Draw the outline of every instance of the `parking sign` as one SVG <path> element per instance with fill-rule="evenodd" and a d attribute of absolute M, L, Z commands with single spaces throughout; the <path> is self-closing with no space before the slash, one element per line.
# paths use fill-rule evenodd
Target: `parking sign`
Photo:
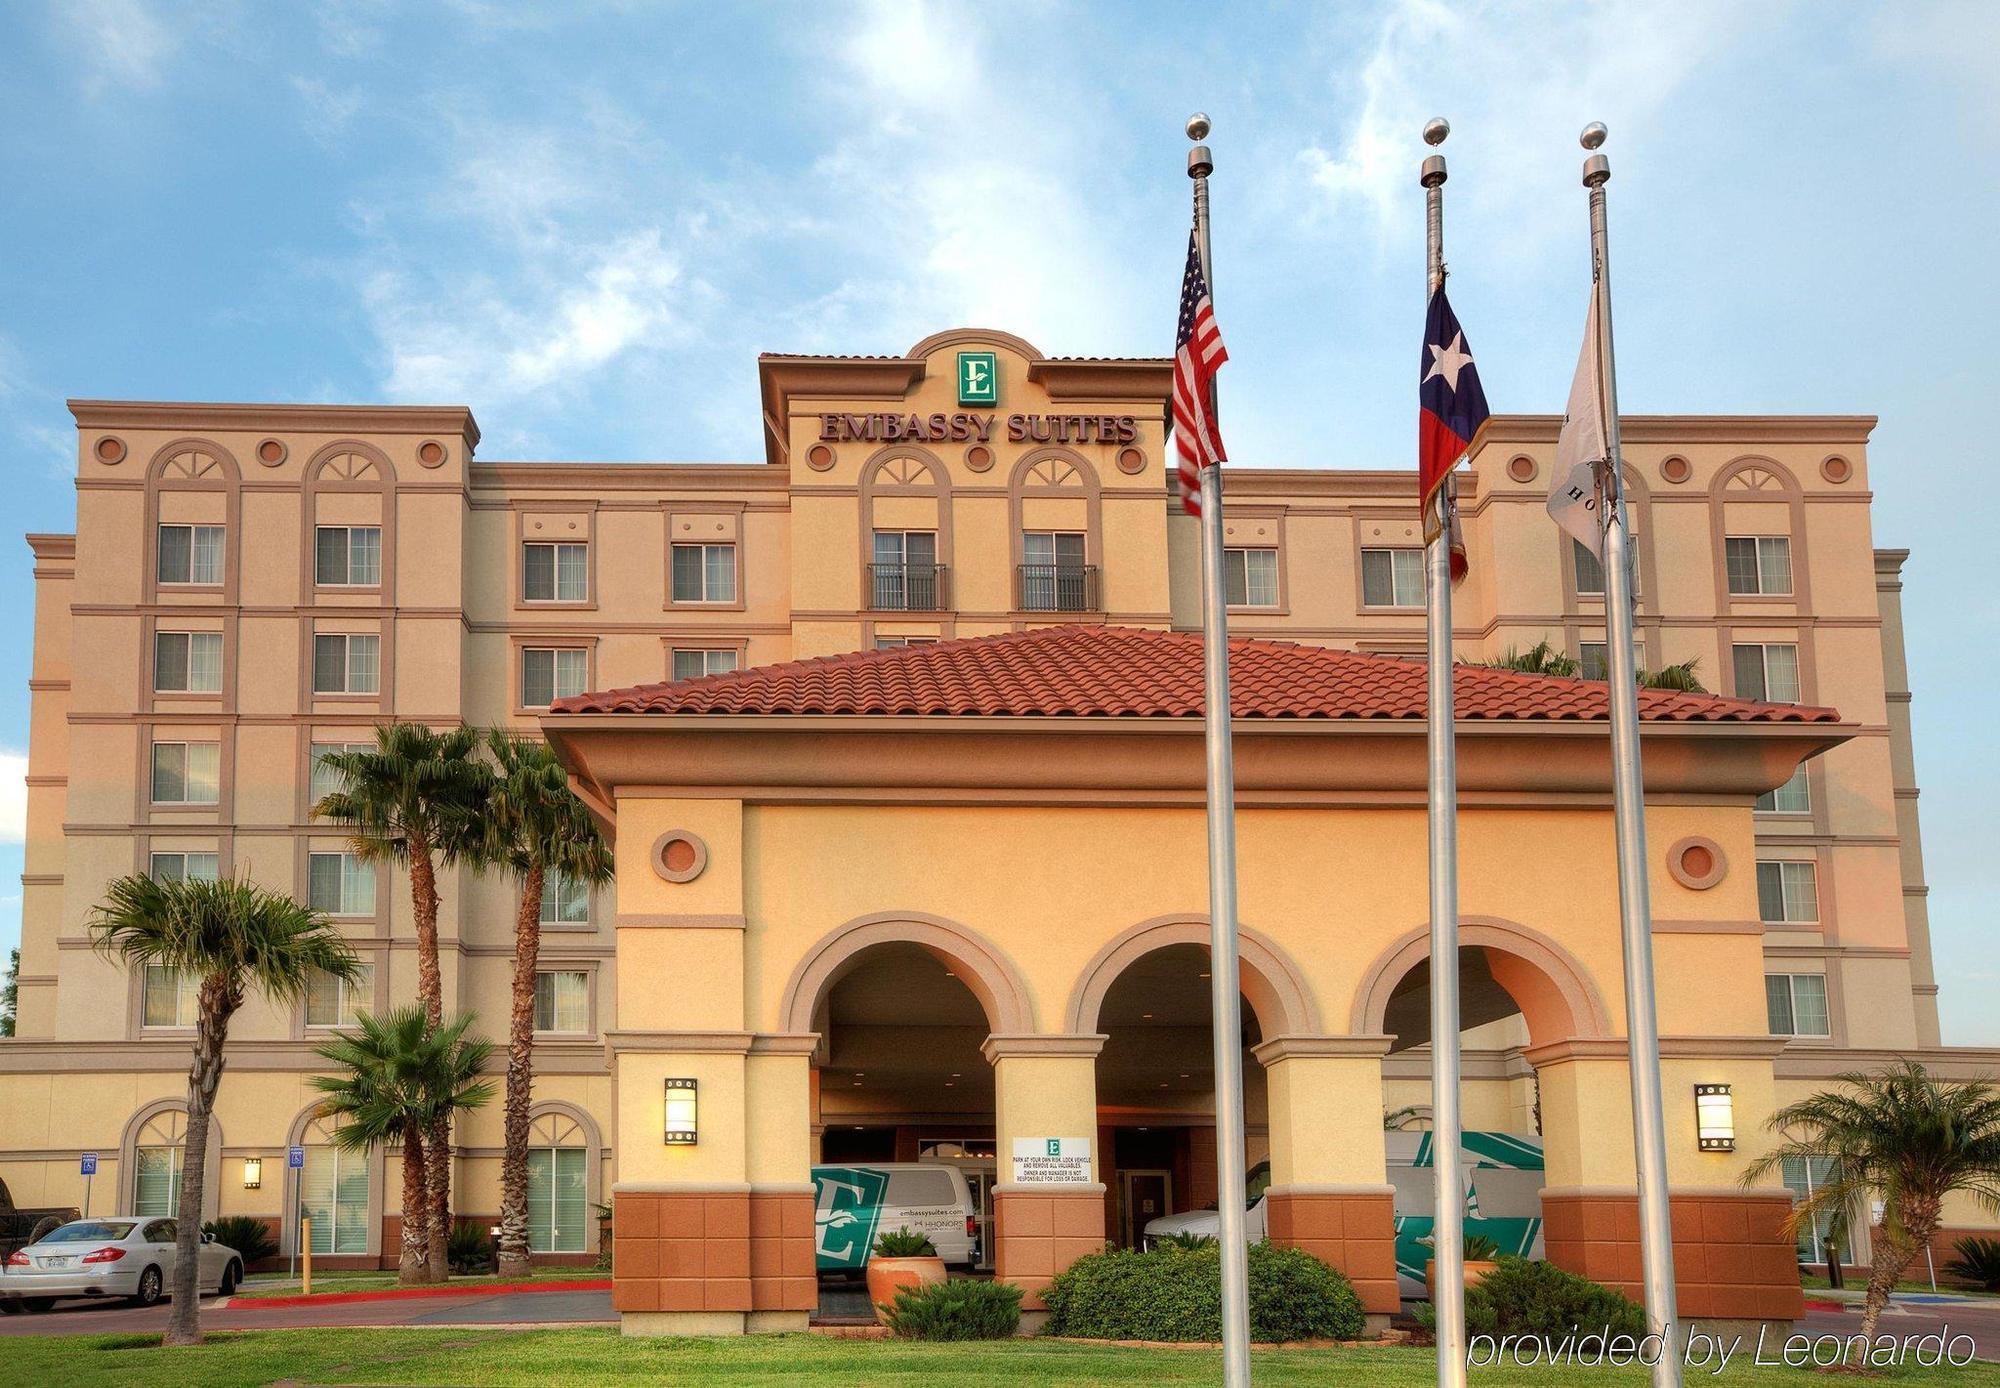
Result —
<path fill-rule="evenodd" d="M 98 1164 L 98 1154 L 94 1152 L 86 1152 L 81 1154 L 80 1165 L 80 1174 L 84 1176 L 95 1176 Z"/>
<path fill-rule="evenodd" d="M 304 1146 L 294 1146 L 288 1147 L 287 1160 L 288 1168 L 296 1170 L 302 1168 L 304 1164 L 305 1151 Z"/>

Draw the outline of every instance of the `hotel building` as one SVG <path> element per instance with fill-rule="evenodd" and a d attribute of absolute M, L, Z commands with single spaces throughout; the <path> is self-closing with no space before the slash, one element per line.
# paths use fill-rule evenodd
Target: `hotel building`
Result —
<path fill-rule="evenodd" d="M 394 1264 L 395 1157 L 337 1153 L 308 1083 L 320 1040 L 355 1014 L 413 998 L 416 953 L 406 885 L 313 818 L 318 758 L 391 718 L 548 734 L 619 849 L 615 887 L 546 893 L 537 1010 L 534 1245 L 554 1260 L 595 1255 L 594 1204 L 615 1206 L 618 1303 L 630 1330 L 780 1329 L 812 1311 L 812 1163 L 950 1158 L 975 1173 L 999 1274 L 1035 1290 L 1076 1254 L 1217 1198 L 1205 978 L 1197 534 L 1171 496 L 1166 361 L 1053 358 L 1005 332 L 955 330 L 892 357 L 762 356 L 756 366 L 764 455 L 726 464 L 474 461 L 480 433 L 468 409 L 77 401 L 76 532 L 31 535 L 37 596 L 18 1038 L 0 1044 L 0 1172 L 18 1205 L 82 1205 L 81 1155 L 99 1154 L 93 1210 L 166 1211 L 178 1172 L 193 989 L 160 970 L 132 973 L 92 951 L 86 920 L 121 873 L 250 875 L 336 917 L 370 969 L 357 988 L 317 987 L 295 1008 L 252 999 L 233 1025 L 204 1213 L 262 1215 L 293 1246 L 284 1150 L 299 1144 L 317 1254 L 336 1264 Z M 1940 1046 L 1895 551 L 1872 534 L 1867 416 L 1628 417 L 1624 454 L 1637 555 L 1639 665 L 1690 662 L 1713 696 L 1646 695 L 1648 833 L 1684 1315 L 1789 1319 L 1799 1307 L 1785 1188 L 1738 1187 L 1771 1110 L 1847 1070 L 1913 1054 L 1951 1076 L 1991 1071 L 1999 1055 Z M 1397 1301 L 1380 1112 L 1427 1104 L 1421 545 L 1411 472 L 1230 467 L 1227 574 L 1236 657 L 1250 1160 L 1269 1163 L 1271 1233 L 1346 1268 L 1376 1316 Z M 1638 1277 L 1603 674 L 1603 573 L 1543 513 L 1556 418 L 1499 416 L 1460 483 L 1471 570 L 1456 599 L 1456 652 L 1470 664 L 1545 642 L 1581 663 L 1583 680 L 1460 671 L 1466 1127 L 1541 1137 L 1548 1256 L 1628 1289 Z M 514 883 L 453 868 L 440 921 L 446 1001 L 500 1033 L 511 971 Z M 498 1210 L 499 1104 L 459 1125 L 455 1204 L 470 1219 Z M 1086 1139 L 1090 1178 L 1048 1187 L 1012 1178 L 1015 1141 Z M 1734 1150 L 1697 1147 L 1693 1085 L 1731 1086 Z M 699 1140 L 663 1143 L 663 1082 L 695 1080 Z"/>

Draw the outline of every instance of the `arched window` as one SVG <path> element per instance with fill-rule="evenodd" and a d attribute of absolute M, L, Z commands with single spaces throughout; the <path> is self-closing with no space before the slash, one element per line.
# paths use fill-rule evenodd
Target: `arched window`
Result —
<path fill-rule="evenodd" d="M 305 1163 L 300 1175 L 300 1206 L 311 1221 L 310 1249 L 316 1254 L 359 1254 L 368 1252 L 369 1152 L 335 1147 L 332 1137 L 342 1122 L 334 1115 L 318 1115 L 307 1124 L 301 1141 L 305 1149 Z"/>
<path fill-rule="evenodd" d="M 143 1124 L 134 1142 L 134 1172 L 131 1212 L 138 1217 L 174 1217 L 177 1212 L 184 1168 L 186 1113 L 177 1107 L 157 1112 Z"/>
<path fill-rule="evenodd" d="M 586 1251 L 588 1225 L 587 1184 L 589 1153 L 583 1128 L 571 1117 L 557 1111 L 538 1116 L 531 1125 L 528 1154 L 528 1214 L 531 1253 L 574 1253 Z"/>

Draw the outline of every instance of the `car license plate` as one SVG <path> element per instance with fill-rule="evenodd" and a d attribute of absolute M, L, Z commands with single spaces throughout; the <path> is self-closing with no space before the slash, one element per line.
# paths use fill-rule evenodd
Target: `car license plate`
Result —
<path fill-rule="evenodd" d="M 45 1257 L 40 1260 L 41 1265 L 46 1268 L 59 1268 L 68 1267 L 73 1259 L 67 1256 Z"/>

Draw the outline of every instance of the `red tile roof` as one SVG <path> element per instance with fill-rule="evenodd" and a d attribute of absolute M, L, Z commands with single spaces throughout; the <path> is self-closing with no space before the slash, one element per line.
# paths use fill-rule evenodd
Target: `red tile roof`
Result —
<path fill-rule="evenodd" d="M 1202 709 L 1203 659 L 1200 635 L 1104 626 L 1061 626 L 919 646 L 845 654 L 567 698 L 552 705 L 551 714 L 620 714 L 1197 717 Z M 1238 718 L 1311 719 L 1419 719 L 1425 715 L 1426 671 L 1422 661 L 1267 640 L 1231 639 L 1233 709 Z M 1460 719 L 1607 720 L 1609 700 L 1605 683 L 1459 665 L 1455 674 L 1456 712 Z M 1642 689 L 1641 718 L 1672 722 L 1827 723 L 1840 721 L 1833 709 Z"/>

